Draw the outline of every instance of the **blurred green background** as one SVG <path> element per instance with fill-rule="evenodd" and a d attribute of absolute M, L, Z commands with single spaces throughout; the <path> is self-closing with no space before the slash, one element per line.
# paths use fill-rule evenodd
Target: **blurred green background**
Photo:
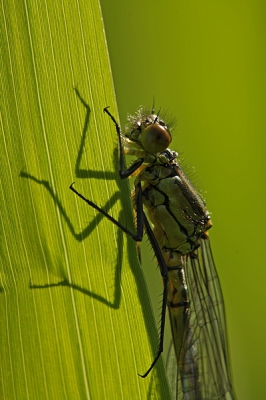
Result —
<path fill-rule="evenodd" d="M 121 123 L 125 123 L 127 113 L 133 113 L 140 104 L 151 106 L 154 96 L 155 104 L 177 120 L 172 146 L 181 155 L 182 165 L 193 183 L 203 195 L 212 214 L 213 228 L 210 233 L 213 251 L 225 298 L 230 349 L 234 381 L 238 399 L 245 400 L 264 400 L 266 389 L 265 336 L 266 332 L 265 291 L 266 278 L 264 249 L 265 241 L 265 157 L 266 47 L 266 1 L 230 1 L 164 0 L 143 1 L 101 0 L 102 8 Z M 161 285 L 158 271 L 149 265 L 153 254 L 149 252 L 143 260 L 150 277 L 149 282 L 156 281 L 154 305 L 158 303 Z"/>

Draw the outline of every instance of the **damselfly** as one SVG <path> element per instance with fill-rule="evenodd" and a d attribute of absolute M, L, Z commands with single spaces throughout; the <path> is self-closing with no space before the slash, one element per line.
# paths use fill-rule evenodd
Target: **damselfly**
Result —
<path fill-rule="evenodd" d="M 212 226 L 209 214 L 202 199 L 186 177 L 177 161 L 178 154 L 168 148 L 172 139 L 169 126 L 162 120 L 158 113 L 139 108 L 134 116 L 129 116 L 125 134 L 122 135 L 120 127 L 106 107 L 104 110 L 115 124 L 118 140 L 120 179 L 136 176 L 132 195 L 136 217 L 136 232 L 134 233 L 93 202 L 82 195 L 71 184 L 70 189 L 89 205 L 101 213 L 137 242 L 141 241 L 145 230 L 157 259 L 164 285 L 162 304 L 162 311 L 159 336 L 159 347 L 155 358 L 146 372 L 142 377 L 146 377 L 155 365 L 163 350 L 163 346 L 166 311 L 168 306 L 172 334 L 174 351 L 177 365 L 174 385 L 175 389 L 174 398 L 186 400 L 213 400 L 218 399 L 229 400 L 234 398 L 230 375 L 224 304 L 219 280 L 214 263 L 209 242 L 208 231 Z M 124 168 L 124 154 L 138 157 L 129 168 Z M 148 219 L 143 209 L 143 204 L 147 211 Z"/>

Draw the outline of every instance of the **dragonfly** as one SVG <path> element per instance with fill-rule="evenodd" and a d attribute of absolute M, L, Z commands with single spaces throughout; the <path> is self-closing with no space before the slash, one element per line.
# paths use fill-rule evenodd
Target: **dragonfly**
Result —
<path fill-rule="evenodd" d="M 169 148 L 172 138 L 170 124 L 166 124 L 157 111 L 139 107 L 134 115 L 129 115 L 124 134 L 115 118 L 106 107 L 104 111 L 114 124 L 118 141 L 118 155 L 119 175 L 121 179 L 135 177 L 132 195 L 135 218 L 135 233 L 128 229 L 103 209 L 77 191 L 72 183 L 69 188 L 85 202 L 102 214 L 126 234 L 138 243 L 142 240 L 144 233 L 147 235 L 156 257 L 163 283 L 162 307 L 159 331 L 159 343 L 156 355 L 147 371 L 141 377 L 145 378 L 152 370 L 163 352 L 165 323 L 168 310 L 172 334 L 172 346 L 176 367 L 170 383 L 173 389 L 173 398 L 179 400 L 235 400 L 231 378 L 224 303 L 220 283 L 211 250 L 208 232 L 212 225 L 209 213 L 203 200 L 184 173 L 178 162 L 178 153 Z M 135 156 L 135 161 L 127 168 L 125 163 L 125 155 Z"/>

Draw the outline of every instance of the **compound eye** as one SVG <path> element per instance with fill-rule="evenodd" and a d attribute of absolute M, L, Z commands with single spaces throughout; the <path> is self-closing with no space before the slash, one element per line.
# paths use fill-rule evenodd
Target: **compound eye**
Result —
<path fill-rule="evenodd" d="M 157 124 L 151 124 L 142 132 L 141 137 L 141 142 L 145 150 L 150 153 L 156 153 L 165 151 L 168 147 L 171 141 L 171 137 L 168 131 L 163 127 Z"/>

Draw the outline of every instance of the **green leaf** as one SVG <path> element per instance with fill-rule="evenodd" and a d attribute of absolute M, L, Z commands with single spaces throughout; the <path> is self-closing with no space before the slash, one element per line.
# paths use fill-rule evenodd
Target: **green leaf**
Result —
<path fill-rule="evenodd" d="M 115 97 L 99 2 L 94 0 L 72 2 L 48 0 L 41 2 L 28 1 L 22 2 L 2 2 L 1 25 L 1 205 L 1 265 L 0 276 L 1 320 L 1 374 L 0 399 L 167 399 L 169 394 L 162 360 L 145 380 L 136 375 L 147 370 L 156 352 L 157 334 L 145 281 L 138 261 L 135 243 L 120 232 L 114 225 L 90 208 L 69 190 L 69 185 L 75 180 L 75 188 L 134 230 L 129 184 L 118 180 L 115 130 L 112 122 L 102 111 L 106 105 L 117 118 Z M 82 100 L 72 88 L 78 88 Z"/>

